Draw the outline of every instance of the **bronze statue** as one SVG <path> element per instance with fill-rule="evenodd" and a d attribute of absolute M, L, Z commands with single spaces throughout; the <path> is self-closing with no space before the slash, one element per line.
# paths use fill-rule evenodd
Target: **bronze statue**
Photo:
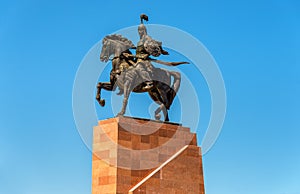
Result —
<path fill-rule="evenodd" d="M 162 43 L 157 41 L 153 39 L 148 35 L 147 30 L 144 24 L 143 25 L 143 20 L 149 21 L 148 20 L 148 16 L 144 14 L 143 13 L 140 17 L 141 19 L 141 23 L 138 28 L 138 31 L 140 38 L 139 42 L 137 43 L 136 54 L 136 58 L 137 62 L 135 66 L 135 67 L 139 69 L 139 75 L 145 80 L 145 84 L 146 84 L 145 88 L 151 88 L 152 86 L 152 82 L 151 77 L 153 77 L 152 72 L 153 74 L 153 65 L 151 64 L 149 56 L 151 55 L 157 57 L 163 54 L 167 55 L 169 53 L 162 49 Z"/>
<path fill-rule="evenodd" d="M 187 62 L 166 62 L 150 58 L 151 55 L 156 57 L 162 54 L 168 55 L 168 52 L 162 49 L 162 43 L 155 40 L 148 36 L 146 27 L 144 26 L 143 21 L 144 20 L 148 21 L 148 16 L 141 14 L 141 24 L 138 29 L 140 37 L 140 40 L 137 47 L 128 39 L 120 35 L 109 35 L 104 38 L 102 42 L 102 48 L 100 56 L 101 61 L 107 62 L 111 56 L 113 56 L 112 63 L 112 69 L 110 73 L 110 82 L 99 82 L 97 86 L 97 92 L 96 99 L 102 107 L 105 105 L 105 100 L 101 98 L 101 88 L 110 91 L 115 91 L 116 87 L 120 88 L 119 95 L 124 95 L 122 110 L 117 114 L 124 116 L 130 92 L 135 92 L 139 93 L 144 92 L 148 92 L 150 96 L 159 106 L 155 112 L 155 117 L 158 121 L 161 117 L 160 112 L 163 111 L 165 121 L 169 121 L 168 111 L 173 101 L 180 86 L 181 76 L 179 72 L 164 70 L 166 69 L 156 68 L 152 65 L 151 61 L 170 66 L 174 66 L 182 64 L 187 64 Z M 136 55 L 133 55 L 129 49 L 136 49 Z M 173 77 L 173 83 L 171 83 L 171 77 Z"/>

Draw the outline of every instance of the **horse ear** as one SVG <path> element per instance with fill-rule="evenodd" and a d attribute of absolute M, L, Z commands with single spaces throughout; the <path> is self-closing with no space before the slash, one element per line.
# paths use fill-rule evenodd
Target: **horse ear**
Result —
<path fill-rule="evenodd" d="M 105 43 L 106 39 L 107 38 L 103 38 L 102 43 L 103 45 Z"/>

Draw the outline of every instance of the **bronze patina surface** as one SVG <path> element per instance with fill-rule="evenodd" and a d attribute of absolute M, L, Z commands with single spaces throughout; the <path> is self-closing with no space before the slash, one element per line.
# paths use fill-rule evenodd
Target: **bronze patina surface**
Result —
<path fill-rule="evenodd" d="M 102 48 L 100 56 L 100 61 L 107 62 L 112 56 L 112 68 L 110 74 L 110 82 L 98 82 L 97 89 L 96 99 L 102 107 L 105 105 L 105 100 L 101 98 L 101 88 L 110 91 L 115 91 L 118 86 L 119 90 L 119 95 L 124 95 L 122 110 L 117 115 L 124 115 L 126 110 L 130 93 L 134 92 L 138 93 L 147 92 L 150 96 L 159 106 L 155 111 L 155 117 L 158 121 L 161 117 L 160 112 L 162 111 L 164 115 L 165 121 L 169 121 L 168 111 L 180 87 L 181 77 L 180 73 L 175 71 L 171 71 L 153 66 L 152 62 L 154 62 L 169 66 L 176 66 L 182 64 L 186 64 L 189 62 L 168 62 L 155 59 L 150 57 L 157 57 L 161 55 L 169 55 L 169 53 L 163 49 L 162 42 L 156 40 L 148 35 L 146 26 L 144 24 L 144 20 L 148 22 L 148 16 L 144 14 L 140 15 L 141 23 L 138 28 L 138 31 L 140 38 L 136 46 L 124 36 L 115 34 L 106 36 L 102 42 Z M 130 50 L 135 49 L 135 56 Z"/>

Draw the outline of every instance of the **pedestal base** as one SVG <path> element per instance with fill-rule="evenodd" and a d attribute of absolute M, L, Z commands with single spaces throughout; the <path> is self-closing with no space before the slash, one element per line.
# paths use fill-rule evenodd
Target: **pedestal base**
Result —
<path fill-rule="evenodd" d="M 177 194 L 204 194 L 204 187 L 202 163 L 201 149 L 197 145 L 196 134 L 190 132 L 190 129 L 174 123 L 165 123 L 143 119 L 124 117 L 115 118 L 99 121 L 99 125 L 94 128 L 92 171 L 92 194 L 142 194 L 146 193 Z"/>

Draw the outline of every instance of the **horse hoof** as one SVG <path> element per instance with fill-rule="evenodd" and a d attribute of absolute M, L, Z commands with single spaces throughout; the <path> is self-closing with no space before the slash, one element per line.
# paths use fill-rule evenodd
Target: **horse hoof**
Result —
<path fill-rule="evenodd" d="M 124 113 L 122 114 L 123 113 L 118 113 L 116 117 L 119 117 L 124 115 Z"/>
<path fill-rule="evenodd" d="M 105 100 L 103 99 L 101 100 L 99 100 L 99 104 L 103 107 L 105 106 Z"/>
<path fill-rule="evenodd" d="M 155 117 L 156 120 L 160 120 L 161 118 L 161 114 L 156 114 Z"/>
<path fill-rule="evenodd" d="M 126 113 L 122 111 L 118 113 L 117 116 L 118 118 L 118 116 L 122 116 Z"/>

